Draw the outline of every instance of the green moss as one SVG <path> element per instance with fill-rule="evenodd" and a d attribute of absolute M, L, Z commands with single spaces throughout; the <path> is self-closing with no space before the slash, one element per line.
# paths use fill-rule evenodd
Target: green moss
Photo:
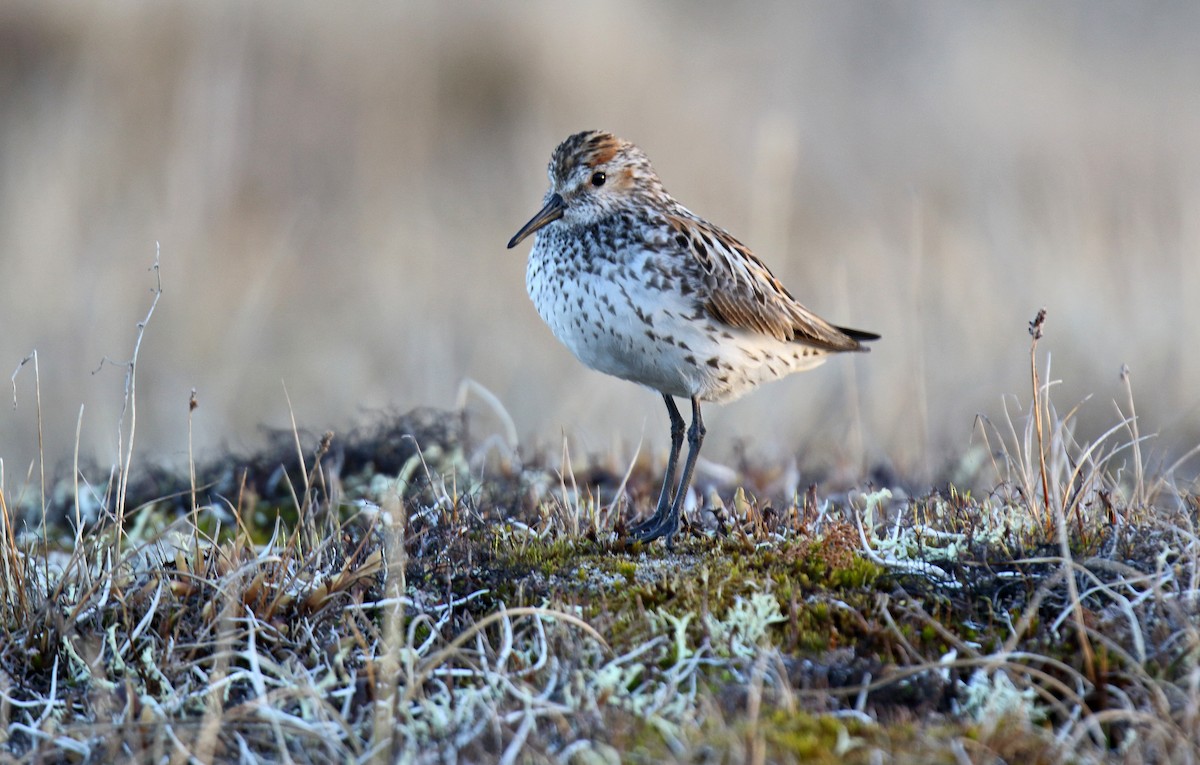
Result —
<path fill-rule="evenodd" d="M 847 529 L 835 529 L 835 533 L 817 538 L 798 538 L 772 546 L 753 546 L 736 541 L 691 538 L 671 552 L 659 547 L 634 547 L 637 558 L 626 557 L 623 550 L 602 550 L 584 545 L 568 552 L 552 543 L 543 547 L 527 546 L 507 560 L 535 567 L 546 576 L 555 574 L 589 590 L 580 600 L 585 619 L 595 619 L 606 613 L 604 629 L 617 643 L 641 641 L 652 627 L 645 614 L 660 611 L 680 617 L 691 615 L 686 635 L 693 646 L 708 635 L 707 619 L 726 620 L 735 604 L 764 591 L 776 599 L 783 619 L 771 624 L 768 631 L 772 644 L 818 650 L 863 637 L 863 621 L 853 610 L 870 608 L 872 586 L 885 573 L 879 566 L 857 555 Z M 832 609 L 820 595 L 825 592 L 850 605 L 851 609 Z"/>
<path fill-rule="evenodd" d="M 637 567 L 634 562 L 626 559 L 618 559 L 613 562 L 613 570 L 625 579 L 627 583 L 634 583 L 637 571 Z"/>
<path fill-rule="evenodd" d="M 864 733 L 868 732 L 867 726 L 852 718 L 841 719 L 826 715 L 814 716 L 806 713 L 775 710 L 762 721 L 762 734 L 768 746 L 768 759 L 775 761 L 798 761 L 808 763 L 827 763 L 839 765 L 847 761 L 847 756 L 862 746 Z"/>

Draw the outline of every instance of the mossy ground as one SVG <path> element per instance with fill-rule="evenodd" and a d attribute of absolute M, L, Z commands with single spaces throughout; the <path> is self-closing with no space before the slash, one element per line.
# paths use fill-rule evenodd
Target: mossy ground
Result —
<path fill-rule="evenodd" d="M 800 497 L 759 500 L 743 484 L 700 496 L 674 546 L 632 544 L 623 533 L 632 513 L 646 510 L 656 491 L 654 465 L 638 462 L 624 479 L 582 464 L 568 474 L 510 456 L 484 464 L 470 457 L 459 416 L 423 410 L 348 437 L 285 441 L 260 454 L 198 466 L 196 482 L 159 470 L 131 486 L 124 519 L 97 505 L 76 534 L 76 506 L 50 505 L 44 536 L 13 534 L 13 520 L 28 508 L 4 504 L 0 751 L 9 757 L 88 762 L 106 759 L 354 761 L 763 762 L 1190 762 L 1200 755 L 1197 500 L 1191 493 L 1141 491 L 1141 505 L 1118 501 L 1121 486 L 1077 473 L 1058 509 L 1027 500 L 1018 475 L 981 499 L 952 487 L 910 499 L 871 487 L 834 494 L 813 486 Z"/>

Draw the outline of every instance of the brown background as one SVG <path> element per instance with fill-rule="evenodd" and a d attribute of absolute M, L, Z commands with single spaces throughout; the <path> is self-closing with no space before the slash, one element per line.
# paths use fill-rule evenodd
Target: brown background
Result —
<path fill-rule="evenodd" d="M 453 406 L 460 379 L 472 377 L 500 396 L 527 445 L 572 436 L 576 451 L 630 455 L 642 435 L 661 448 L 667 427 L 658 397 L 585 369 L 554 341 L 524 294 L 525 245 L 510 253 L 503 244 L 539 206 L 550 150 L 571 131 L 607 128 L 644 146 L 672 194 L 749 243 L 803 302 L 834 321 L 884 334 L 873 353 L 768 386 L 734 405 L 708 408 L 709 457 L 726 461 L 740 439 L 754 456 L 798 455 L 805 466 L 892 464 L 903 476 L 928 477 L 971 446 L 975 414 L 1001 417 L 1006 394 L 1028 401 L 1028 320 L 1044 304 L 1056 399 L 1064 412 L 1085 398 L 1079 435 L 1092 438 L 1117 420 L 1112 399 L 1125 400 L 1118 369 L 1129 363 L 1144 432 L 1162 431 L 1153 449 L 1175 456 L 1200 438 L 1200 7 L 1194 3 L 608 3 L 96 2 L 9 0 L 0 7 L 0 365 L 6 377 L 31 350 L 38 350 L 44 448 L 48 463 L 69 459 L 82 404 L 82 451 L 113 462 L 124 376 L 113 366 L 92 374 L 102 357 L 127 358 L 150 299 L 155 242 L 160 242 L 164 294 L 143 341 L 138 381 L 137 444 L 143 459 L 185 460 L 189 391 L 199 389 L 194 438 L 202 453 L 258 443 L 257 425 L 287 426 L 285 383 L 300 424 L 316 430 L 370 420 L 379 407 Z M 0 406 L 0 451 L 9 495 L 18 490 L 38 449 L 35 379 L 28 365 L 16 376 L 17 407 Z"/>

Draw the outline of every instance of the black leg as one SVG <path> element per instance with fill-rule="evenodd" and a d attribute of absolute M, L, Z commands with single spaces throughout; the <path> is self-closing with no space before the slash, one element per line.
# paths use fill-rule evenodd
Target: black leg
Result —
<path fill-rule="evenodd" d="M 656 508 L 652 517 L 634 526 L 631 531 L 635 536 L 644 529 L 650 528 L 662 521 L 669 511 L 672 501 L 672 491 L 674 484 L 679 454 L 681 450 L 684 436 L 684 421 L 672 397 L 663 393 L 663 398 L 667 408 L 670 421 L 671 449 L 664 478 Z"/>
<path fill-rule="evenodd" d="M 678 529 L 682 509 L 693 474 L 697 458 L 706 432 L 701 415 L 699 398 L 693 396 L 691 400 L 693 413 L 692 422 L 687 434 L 689 448 L 678 487 L 668 512 L 664 516 L 657 512 L 647 524 L 641 524 L 633 530 L 633 537 L 639 541 L 648 542 L 661 537 L 666 537 L 668 547 L 672 546 L 674 535 Z"/>
<path fill-rule="evenodd" d="M 689 447 L 678 489 L 672 505 L 668 528 L 664 530 L 668 547 L 672 547 L 673 537 L 679 526 L 683 504 L 690 486 L 695 466 L 706 431 L 701 415 L 699 398 L 693 396 L 691 400 L 693 413 L 692 422 L 687 434 Z"/>

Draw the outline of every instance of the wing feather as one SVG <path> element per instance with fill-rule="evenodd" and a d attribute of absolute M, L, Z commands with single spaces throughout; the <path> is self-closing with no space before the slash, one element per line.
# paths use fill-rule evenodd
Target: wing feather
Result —
<path fill-rule="evenodd" d="M 866 350 L 855 337 L 824 320 L 798 302 L 760 259 L 729 233 L 704 221 L 683 208 L 679 213 L 665 216 L 673 232 L 671 244 L 688 254 L 704 287 L 695 294 L 697 299 L 712 317 L 728 325 L 774 337 L 782 341 L 792 341 L 832 351 Z"/>

